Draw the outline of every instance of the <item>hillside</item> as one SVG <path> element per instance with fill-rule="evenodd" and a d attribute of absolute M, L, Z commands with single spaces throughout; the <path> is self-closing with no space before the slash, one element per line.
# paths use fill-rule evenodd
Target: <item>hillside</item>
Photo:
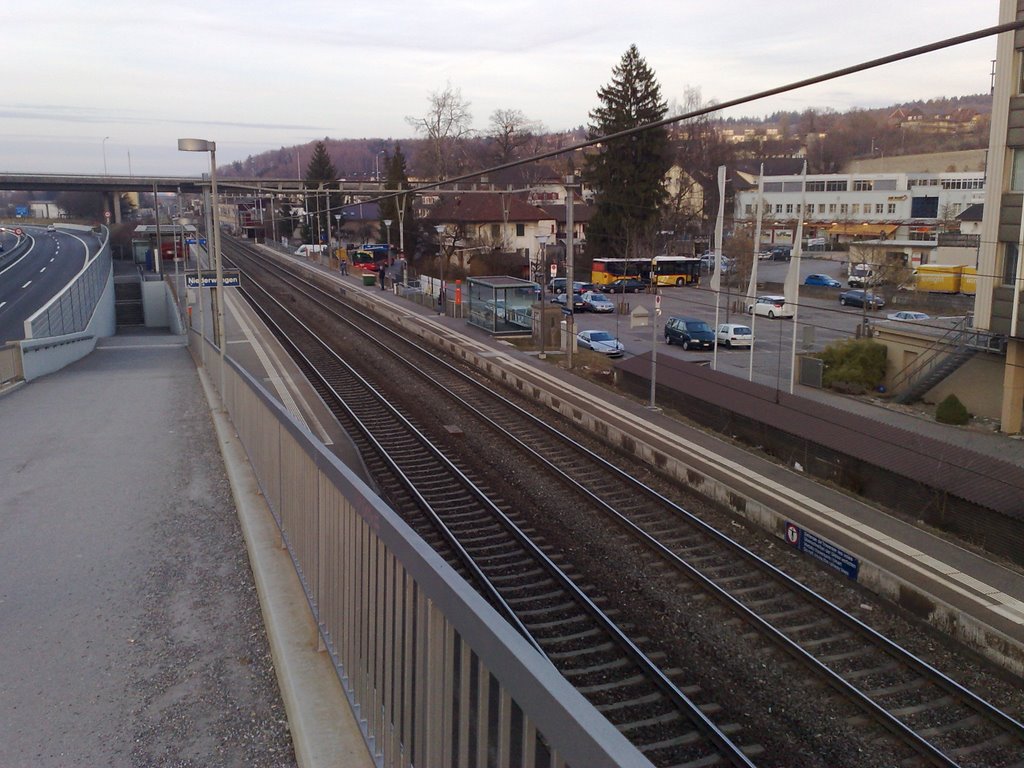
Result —
<path fill-rule="evenodd" d="M 875 109 L 858 109 L 840 113 L 829 109 L 776 113 L 759 118 L 729 118 L 712 122 L 720 140 L 730 145 L 732 159 L 793 156 L 806 146 L 810 172 L 836 172 L 853 160 L 974 149 L 987 147 L 991 102 L 989 93 L 916 101 Z M 322 139 L 341 178 L 373 180 L 384 169 L 385 153 L 393 153 L 397 142 L 406 157 L 410 179 L 418 176 L 417 159 L 424 146 L 424 140 L 413 138 L 376 138 L 338 139 L 327 137 Z M 304 175 L 316 142 L 284 148 L 249 157 L 220 170 L 227 177 L 297 178 Z M 497 161 L 493 139 L 481 134 L 462 145 L 461 167 L 467 171 L 493 166 Z M 586 137 L 582 127 L 570 132 L 541 134 L 535 138 L 528 154 L 569 145 Z M 894 116 L 918 114 L 917 120 L 898 120 Z M 565 161 L 551 160 L 548 168 L 560 169 Z M 969 123 L 961 121 L 964 116 L 974 116 Z"/>

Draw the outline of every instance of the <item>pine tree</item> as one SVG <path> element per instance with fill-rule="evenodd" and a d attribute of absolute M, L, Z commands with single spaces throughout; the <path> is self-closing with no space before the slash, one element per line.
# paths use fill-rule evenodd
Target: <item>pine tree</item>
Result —
<path fill-rule="evenodd" d="M 325 189 L 330 189 L 330 184 L 336 182 L 338 174 L 324 142 L 318 140 L 306 169 L 305 180 L 309 187 L 319 187 L 322 183 Z M 340 212 L 339 204 L 336 197 L 329 194 L 325 196 L 320 196 L 319 206 L 312 206 L 316 223 L 311 237 L 308 219 L 304 235 L 304 241 L 315 243 L 321 241 L 321 235 L 325 235 L 329 228 L 328 219 L 334 212 Z"/>
<path fill-rule="evenodd" d="M 667 194 L 662 181 L 671 165 L 668 133 L 663 126 L 605 143 L 601 152 L 588 158 L 585 172 L 587 181 L 594 187 L 596 209 L 588 227 L 587 242 L 588 256 L 641 256 L 652 241 Z M 655 122 L 665 117 L 668 108 L 654 74 L 632 44 L 613 71 L 612 81 L 597 92 L 602 105 L 591 112 L 590 138 L 596 138 Z"/>
<path fill-rule="evenodd" d="M 392 243 L 404 249 L 407 255 L 416 252 L 418 230 L 411 195 L 397 195 L 382 201 L 380 206 L 382 222 L 386 219 L 392 221 Z M 411 188 L 408 178 L 406 159 L 401 150 L 400 144 L 396 143 L 393 155 L 386 156 L 385 169 L 385 190 L 407 190 Z M 400 205 L 404 212 L 403 217 L 398 216 Z M 382 223 L 382 230 L 386 229 Z"/>

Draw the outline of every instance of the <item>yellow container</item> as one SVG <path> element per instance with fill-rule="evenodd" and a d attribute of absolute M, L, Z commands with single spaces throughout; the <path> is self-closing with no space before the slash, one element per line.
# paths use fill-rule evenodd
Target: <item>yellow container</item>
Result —
<path fill-rule="evenodd" d="M 930 264 L 917 267 L 915 283 L 917 290 L 936 293 L 958 293 L 961 289 L 961 274 L 963 269 L 962 265 L 940 265 Z"/>
<path fill-rule="evenodd" d="M 976 281 L 977 271 L 976 267 L 965 266 L 962 272 L 960 292 L 969 295 L 976 295 Z"/>

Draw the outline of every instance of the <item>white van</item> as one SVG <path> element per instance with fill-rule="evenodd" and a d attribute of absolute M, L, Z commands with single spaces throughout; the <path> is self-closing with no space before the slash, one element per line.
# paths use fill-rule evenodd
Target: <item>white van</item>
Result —
<path fill-rule="evenodd" d="M 326 246 L 322 244 L 312 245 L 314 244 L 303 244 L 295 251 L 295 255 L 303 256 L 307 257 L 314 253 L 321 253 L 325 251 Z"/>
<path fill-rule="evenodd" d="M 863 288 L 877 284 L 879 280 L 872 264 L 863 263 L 855 265 L 851 264 L 849 269 L 848 286 L 852 288 Z"/>

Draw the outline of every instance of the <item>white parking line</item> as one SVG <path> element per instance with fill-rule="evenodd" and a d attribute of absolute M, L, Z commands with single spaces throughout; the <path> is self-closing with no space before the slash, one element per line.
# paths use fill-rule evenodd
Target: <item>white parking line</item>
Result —
<path fill-rule="evenodd" d="M 46 268 L 45 266 L 40 269 L 40 273 L 45 272 Z"/>
<path fill-rule="evenodd" d="M 0 302 L 0 309 L 1 309 L 5 306 L 7 302 L 3 301 L 5 302 Z"/>
<path fill-rule="evenodd" d="M 23 285 L 22 288 L 23 289 L 27 288 L 31 283 L 32 281 L 30 280 Z"/>

